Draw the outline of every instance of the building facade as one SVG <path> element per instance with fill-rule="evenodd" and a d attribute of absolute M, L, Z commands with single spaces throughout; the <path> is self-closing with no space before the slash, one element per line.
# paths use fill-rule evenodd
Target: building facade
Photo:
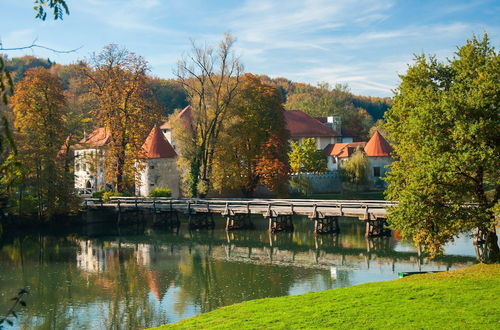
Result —
<path fill-rule="evenodd" d="M 140 196 L 147 196 L 156 188 L 167 188 L 171 190 L 172 196 L 176 198 L 180 196 L 180 174 L 177 169 L 177 154 L 171 145 L 165 137 L 163 132 L 159 127 L 155 126 L 152 130 L 143 144 L 141 157 L 137 160 L 136 165 L 138 172 L 136 180 L 136 194 Z"/>
<path fill-rule="evenodd" d="M 104 159 L 106 145 L 111 141 L 111 137 L 105 128 L 98 128 L 90 134 L 82 139 L 73 147 L 74 151 L 74 172 L 75 188 L 76 190 L 88 193 L 99 190 L 112 188 L 106 181 L 104 177 L 104 168 L 105 170 Z"/>

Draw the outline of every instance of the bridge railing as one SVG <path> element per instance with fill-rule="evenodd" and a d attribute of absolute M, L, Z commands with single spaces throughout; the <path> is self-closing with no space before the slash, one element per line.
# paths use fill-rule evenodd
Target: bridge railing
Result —
<path fill-rule="evenodd" d="M 167 204 L 177 208 L 181 205 L 187 207 L 192 206 L 194 207 L 203 205 L 207 207 L 220 208 L 270 207 L 272 208 L 281 207 L 288 207 L 292 208 L 301 207 L 315 207 L 319 210 L 326 208 L 338 207 L 342 208 L 386 208 L 396 205 L 395 202 L 379 200 L 329 200 L 283 199 L 252 199 L 248 198 L 244 199 L 230 198 L 226 198 L 222 199 L 214 198 L 201 199 L 197 198 L 187 199 L 179 199 L 159 197 L 152 198 L 148 197 L 112 197 L 107 201 L 96 198 L 89 198 L 85 199 L 85 206 L 90 204 L 97 205 L 111 204 L 120 205 L 128 205 L 132 204 L 136 206 L 147 204 L 148 205 L 163 205 Z"/>

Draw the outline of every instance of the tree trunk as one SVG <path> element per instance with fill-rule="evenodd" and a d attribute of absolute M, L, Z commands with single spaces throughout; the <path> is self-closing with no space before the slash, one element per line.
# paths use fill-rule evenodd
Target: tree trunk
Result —
<path fill-rule="evenodd" d="M 125 157 L 125 151 L 123 150 L 122 152 L 121 150 L 117 160 L 116 175 L 116 185 L 115 190 L 118 192 L 123 192 L 124 188 L 124 177 Z"/>
<path fill-rule="evenodd" d="M 489 230 L 486 235 L 486 242 L 485 242 L 487 250 L 488 253 L 487 258 L 485 261 L 489 263 L 496 263 L 500 262 L 500 249 L 498 243 L 498 239 L 495 228 L 492 229 L 494 230 Z"/>

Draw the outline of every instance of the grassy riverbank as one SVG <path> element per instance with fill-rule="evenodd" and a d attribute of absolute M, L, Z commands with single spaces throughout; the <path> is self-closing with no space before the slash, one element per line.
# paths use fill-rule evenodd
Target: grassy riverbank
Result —
<path fill-rule="evenodd" d="M 157 329 L 178 328 L 225 328 L 229 329 L 254 328 L 322 328 L 331 327 L 344 329 L 349 328 L 424 328 L 428 329 L 445 328 L 500 329 L 500 265 L 477 265 L 472 267 L 449 272 L 432 274 L 416 275 L 392 281 L 372 283 L 296 296 L 262 299 L 229 306 L 182 321 L 172 325 L 157 328 Z"/>

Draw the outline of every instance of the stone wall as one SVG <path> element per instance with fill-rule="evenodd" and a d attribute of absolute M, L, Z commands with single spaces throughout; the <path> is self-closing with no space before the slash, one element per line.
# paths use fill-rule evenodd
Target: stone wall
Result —
<path fill-rule="evenodd" d="M 154 188 L 169 188 L 172 193 L 172 197 L 176 198 L 180 196 L 180 174 L 177 168 L 177 158 L 159 158 L 157 159 L 150 159 L 143 161 L 139 176 L 136 185 L 136 192 L 141 196 L 148 196 L 152 192 Z"/>

